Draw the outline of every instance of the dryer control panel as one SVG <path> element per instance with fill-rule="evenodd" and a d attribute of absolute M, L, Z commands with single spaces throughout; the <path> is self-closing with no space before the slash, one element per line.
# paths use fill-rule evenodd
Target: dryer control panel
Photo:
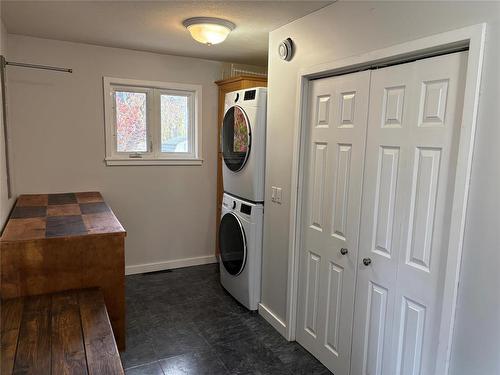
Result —
<path fill-rule="evenodd" d="M 254 100 L 255 99 L 256 91 L 254 88 L 253 90 L 249 90 L 245 91 L 244 96 L 244 101 L 250 100 Z"/>
<path fill-rule="evenodd" d="M 245 106 L 249 105 L 253 107 L 258 106 L 266 106 L 267 92 L 267 87 L 256 87 L 256 88 L 240 90 L 232 92 L 226 94 L 225 99 L 225 107 L 226 109 L 235 104 Z"/>

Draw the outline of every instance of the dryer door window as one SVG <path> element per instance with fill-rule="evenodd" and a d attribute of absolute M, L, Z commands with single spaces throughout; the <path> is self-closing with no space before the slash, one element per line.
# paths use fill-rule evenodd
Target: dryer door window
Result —
<path fill-rule="evenodd" d="M 233 106 L 225 114 L 222 127 L 222 149 L 224 161 L 226 165 L 231 171 L 236 172 L 243 168 L 249 156 L 251 145 L 251 129 L 250 124 L 246 115 L 242 108 L 238 106 Z"/>
<path fill-rule="evenodd" d="M 246 237 L 240 221 L 233 213 L 226 213 L 221 219 L 219 232 L 220 255 L 224 267 L 228 273 L 235 276 L 239 274 L 243 271 L 245 265 L 247 253 Z"/>

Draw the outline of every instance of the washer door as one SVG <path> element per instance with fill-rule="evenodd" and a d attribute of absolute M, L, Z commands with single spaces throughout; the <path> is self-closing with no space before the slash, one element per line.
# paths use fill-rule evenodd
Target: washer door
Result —
<path fill-rule="evenodd" d="M 223 266 L 229 274 L 236 276 L 242 272 L 245 266 L 247 254 L 247 248 L 246 237 L 241 222 L 235 214 L 229 212 L 224 215 L 221 220 L 219 230 L 219 234 L 220 254 Z"/>
<path fill-rule="evenodd" d="M 222 127 L 222 148 L 223 158 L 226 165 L 231 171 L 236 172 L 243 168 L 249 156 L 251 145 L 251 127 L 247 116 L 242 108 L 238 106 L 232 106 L 225 114 Z"/>

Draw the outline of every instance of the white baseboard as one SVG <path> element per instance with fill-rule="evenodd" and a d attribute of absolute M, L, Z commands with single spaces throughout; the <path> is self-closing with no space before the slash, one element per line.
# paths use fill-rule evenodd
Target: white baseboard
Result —
<path fill-rule="evenodd" d="M 212 255 L 213 256 L 205 256 L 189 258 L 158 262 L 126 266 L 125 269 L 125 274 L 129 275 L 150 272 L 161 271 L 163 270 L 179 268 L 191 266 L 201 265 L 213 263 L 217 263 L 217 257 Z"/>
<path fill-rule="evenodd" d="M 259 304 L 258 311 L 260 315 L 278 331 L 282 336 L 286 338 L 286 332 L 287 328 L 285 323 L 281 320 L 268 308 L 264 305 L 260 303 Z"/>

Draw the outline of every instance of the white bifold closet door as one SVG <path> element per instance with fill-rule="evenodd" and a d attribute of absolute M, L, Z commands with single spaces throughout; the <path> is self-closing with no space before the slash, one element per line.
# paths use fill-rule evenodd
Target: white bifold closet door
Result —
<path fill-rule="evenodd" d="M 449 227 L 463 98 L 467 53 L 460 52 L 380 69 L 311 81 L 310 85 L 304 168 L 297 327 L 297 341 L 313 354 L 336 375 L 430 375 L 434 373 L 440 323 Z"/>
<path fill-rule="evenodd" d="M 445 267 L 448 248 L 448 237 L 463 100 L 467 53 L 461 52 L 426 59 L 373 71 L 371 77 L 370 99 L 359 250 L 359 267 L 357 279 L 351 374 L 356 375 L 434 375 L 441 314 Z"/>
<path fill-rule="evenodd" d="M 364 153 L 365 147 L 370 73 L 366 71 L 352 74 L 312 81 L 309 94 L 309 113 L 305 168 L 304 197 L 302 227 L 302 241 L 299 277 L 299 293 L 296 337 L 299 342 L 338 375 L 349 373 L 355 283 Z"/>

